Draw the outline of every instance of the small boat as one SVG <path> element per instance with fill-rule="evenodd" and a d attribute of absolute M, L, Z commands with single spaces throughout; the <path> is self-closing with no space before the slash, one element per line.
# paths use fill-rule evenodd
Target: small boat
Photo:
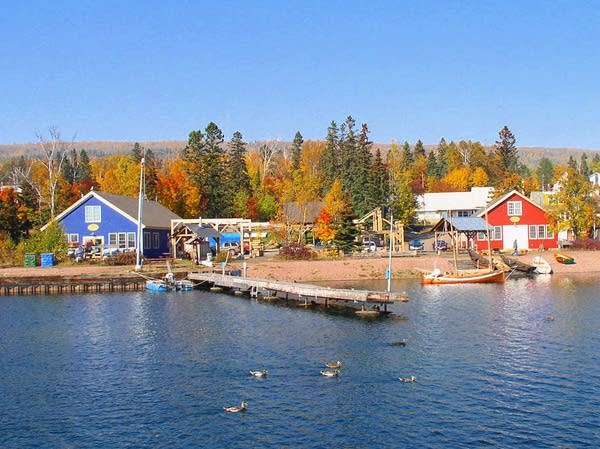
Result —
<path fill-rule="evenodd" d="M 232 413 L 237 413 L 246 411 L 247 407 L 247 403 L 243 400 L 240 405 L 241 406 L 233 406 L 225 407 L 223 408 L 225 412 Z"/>
<path fill-rule="evenodd" d="M 407 341 L 406 339 L 402 339 L 400 340 L 396 340 L 391 343 L 392 346 L 405 346 L 407 345 Z"/>
<path fill-rule="evenodd" d="M 564 264 L 573 264 L 575 263 L 575 259 L 567 254 L 557 252 L 553 254 L 555 255 L 554 256 L 557 261 L 558 262 Z"/>
<path fill-rule="evenodd" d="M 256 371 L 250 371 L 250 375 L 261 378 L 263 377 L 267 377 L 268 373 L 268 370 L 266 369 L 262 369 L 264 370 Z"/>
<path fill-rule="evenodd" d="M 339 369 L 336 369 L 332 370 L 321 370 L 320 373 L 322 376 L 327 377 L 338 377 L 340 372 Z"/>
<path fill-rule="evenodd" d="M 326 367 L 332 369 L 340 369 L 342 365 L 341 361 L 337 360 L 339 361 L 334 362 L 330 362 L 326 363 Z"/>
<path fill-rule="evenodd" d="M 400 377 L 399 380 L 401 382 L 409 383 L 414 382 L 416 382 L 416 377 L 413 375 L 406 377 Z"/>
<path fill-rule="evenodd" d="M 512 270 L 522 273 L 527 274 L 531 274 L 535 271 L 536 267 L 515 259 L 502 254 L 500 257 L 505 264 Z"/>
<path fill-rule="evenodd" d="M 147 280 L 146 281 L 146 288 L 148 291 L 159 292 L 166 292 L 170 289 L 166 281 L 157 279 L 149 279 Z"/>
<path fill-rule="evenodd" d="M 501 270 L 491 270 L 487 269 L 481 270 L 458 270 L 452 273 L 447 272 L 443 274 L 440 269 L 436 269 L 432 272 L 424 275 L 422 279 L 422 284 L 454 284 L 477 283 L 500 283 L 505 281 L 505 273 Z"/>
<path fill-rule="evenodd" d="M 552 268 L 551 266 L 545 259 L 540 256 L 535 256 L 533 259 L 532 263 L 535 268 L 535 273 L 538 274 L 551 274 L 552 272 Z"/>
<path fill-rule="evenodd" d="M 181 279 L 183 280 L 178 280 L 174 282 L 174 286 L 175 290 L 180 291 L 190 291 L 194 289 L 194 283 L 191 281 L 187 279 Z"/>

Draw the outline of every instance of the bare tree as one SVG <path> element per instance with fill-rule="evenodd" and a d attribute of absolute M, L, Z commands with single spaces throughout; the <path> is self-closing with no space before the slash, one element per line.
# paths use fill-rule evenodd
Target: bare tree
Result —
<path fill-rule="evenodd" d="M 68 151 L 67 145 L 61 140 L 59 130 L 54 126 L 49 128 L 49 138 L 47 141 L 40 132 L 35 133 L 38 139 L 38 143 L 42 151 L 42 155 L 39 160 L 42 165 L 46 168 L 48 175 L 48 203 L 50 211 L 50 217 L 54 218 L 56 214 L 55 206 L 56 202 L 56 193 L 61 173 L 61 168 Z"/>
<path fill-rule="evenodd" d="M 278 141 L 268 141 L 259 145 L 258 151 L 260 159 L 260 167 L 261 185 L 265 177 L 271 173 L 273 163 L 275 158 L 279 152 L 278 145 Z"/>

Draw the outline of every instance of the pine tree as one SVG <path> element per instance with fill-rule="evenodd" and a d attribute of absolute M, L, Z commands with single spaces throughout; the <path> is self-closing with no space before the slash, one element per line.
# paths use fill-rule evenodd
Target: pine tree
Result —
<path fill-rule="evenodd" d="M 506 125 L 499 131 L 499 140 L 496 141 L 494 146 L 496 157 L 497 155 L 500 171 L 500 175 L 503 175 L 507 173 L 519 173 L 519 160 L 517 148 L 515 147 L 516 140 L 514 136 Z"/>
<path fill-rule="evenodd" d="M 383 207 L 388 204 L 390 192 L 390 177 L 387 166 L 383 162 L 380 149 L 377 147 L 371 171 L 372 187 L 372 207 Z"/>
<path fill-rule="evenodd" d="M 294 137 L 292 149 L 292 171 L 296 171 L 300 168 L 301 158 L 302 145 L 304 141 L 302 136 L 298 130 Z"/>
<path fill-rule="evenodd" d="M 348 254 L 355 250 L 358 246 L 356 239 L 359 233 L 359 231 L 353 221 L 355 216 L 348 201 L 344 202 L 347 206 L 334 218 L 332 228 L 335 232 L 335 236 L 332 243 L 335 248 L 345 254 Z"/>
<path fill-rule="evenodd" d="M 322 167 L 324 175 L 324 179 L 322 195 L 325 195 L 330 190 L 334 180 L 339 178 L 340 174 L 340 168 L 339 166 L 340 156 L 338 130 L 337 123 L 333 120 L 328 128 L 326 140 L 326 145 L 322 159 Z"/>
<path fill-rule="evenodd" d="M 438 179 L 442 179 L 446 175 L 448 171 L 447 150 L 448 146 L 444 138 L 442 138 L 439 143 L 437 149 L 437 153 L 436 157 L 437 161 L 437 173 L 436 175 Z"/>
<path fill-rule="evenodd" d="M 423 143 L 419 138 L 415 144 L 413 154 L 414 152 L 414 159 L 416 160 L 419 158 L 424 157 L 426 156 L 424 147 Z"/>
<path fill-rule="evenodd" d="M 410 144 L 406 141 L 405 141 L 402 148 L 402 160 L 401 167 L 402 171 L 404 171 L 408 170 L 412 167 L 414 163 L 414 159 L 413 154 L 411 150 Z"/>

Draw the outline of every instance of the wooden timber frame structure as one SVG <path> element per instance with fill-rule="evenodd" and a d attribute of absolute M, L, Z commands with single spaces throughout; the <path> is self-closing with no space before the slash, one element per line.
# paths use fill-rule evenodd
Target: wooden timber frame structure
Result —
<path fill-rule="evenodd" d="M 402 251 L 405 249 L 404 225 L 401 221 L 396 220 L 392 226 L 393 230 L 390 236 L 390 220 L 384 218 L 382 209 L 379 206 L 355 221 L 355 222 L 361 229 L 365 230 L 366 225 L 370 222 L 372 225 L 370 229 L 366 229 L 374 234 L 383 235 L 385 247 L 389 249 L 390 247 L 390 238 L 391 240 L 391 252 Z"/>
<path fill-rule="evenodd" d="M 199 227 L 206 225 L 210 225 L 216 232 L 220 234 L 224 232 L 237 232 L 240 236 L 239 244 L 241 249 L 246 247 L 250 248 L 250 253 L 254 255 L 254 250 L 258 250 L 258 244 L 252 237 L 253 230 L 264 229 L 269 227 L 270 223 L 253 222 L 249 219 L 237 218 L 204 218 L 200 217 L 197 219 L 175 219 L 171 220 L 171 249 L 173 258 L 177 257 L 176 251 L 178 246 L 181 242 L 198 236 L 187 225 L 195 225 Z M 216 243 L 220 248 L 220 240 Z"/>
<path fill-rule="evenodd" d="M 440 236 L 448 235 L 452 241 L 452 245 L 457 249 L 461 249 L 463 245 L 464 239 L 461 239 L 461 235 L 466 237 L 465 249 L 469 249 L 478 233 L 483 233 L 489 235 L 489 226 L 487 226 L 485 220 L 477 217 L 452 217 L 444 216 L 431 228 L 436 242 Z"/>

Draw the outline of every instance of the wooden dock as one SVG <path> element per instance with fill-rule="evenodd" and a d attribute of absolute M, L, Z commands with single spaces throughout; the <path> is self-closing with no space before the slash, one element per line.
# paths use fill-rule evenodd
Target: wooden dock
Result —
<path fill-rule="evenodd" d="M 135 291 L 145 290 L 146 284 L 145 279 L 137 276 L 95 277 L 72 277 L 51 276 L 47 277 L 25 277 L 10 279 L 4 279 L 0 280 L 0 296 L 50 295 L 57 294 L 90 293 Z"/>
<path fill-rule="evenodd" d="M 237 292 L 247 293 L 253 296 L 263 295 L 297 300 L 302 302 L 313 301 L 326 304 L 330 301 L 341 301 L 346 302 L 379 304 L 385 306 L 393 303 L 393 296 L 387 292 L 368 291 L 364 290 L 333 288 L 293 282 L 259 279 L 205 272 L 193 272 L 188 274 L 188 278 L 194 282 L 220 288 L 225 288 Z"/>

